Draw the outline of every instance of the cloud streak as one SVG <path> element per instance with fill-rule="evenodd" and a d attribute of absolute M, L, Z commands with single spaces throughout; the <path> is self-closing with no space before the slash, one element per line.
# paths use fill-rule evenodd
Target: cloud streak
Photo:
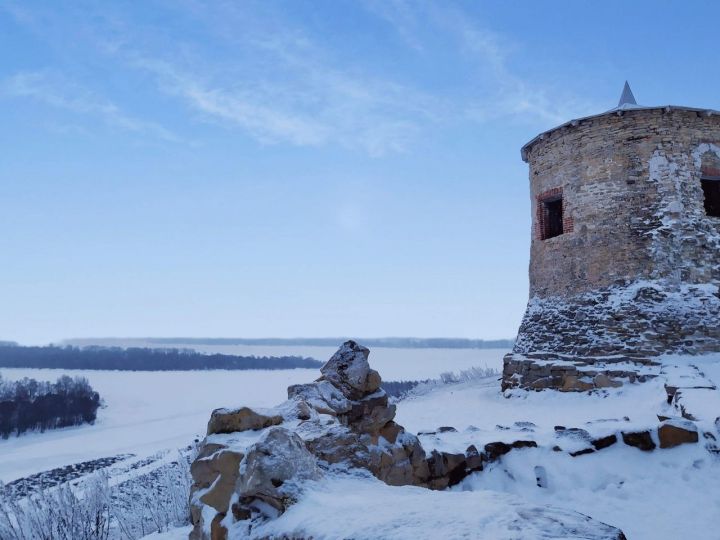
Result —
<path fill-rule="evenodd" d="M 125 113 L 115 104 L 96 95 L 82 86 L 71 82 L 63 77 L 40 71 L 33 72 L 21 72 L 0 81 L 0 94 L 7 97 L 32 99 L 52 107 L 92 117 L 99 118 L 102 122 L 111 127 L 139 134 L 152 136 L 167 141 L 176 142 L 180 140 L 176 135 L 159 124 L 134 117 Z"/>
<path fill-rule="evenodd" d="M 518 75 L 510 68 L 509 51 L 521 49 L 518 44 L 509 42 L 505 37 L 485 27 L 473 16 L 464 11 L 458 4 L 446 2 L 440 7 L 434 4 L 415 3 L 404 0 L 364 0 L 367 8 L 391 25 L 411 48 L 421 51 L 430 50 L 433 44 L 443 40 L 456 42 L 457 54 L 466 56 L 469 60 L 467 69 L 479 72 L 473 77 L 469 77 L 470 85 L 484 95 L 481 100 L 471 98 L 462 101 L 457 105 L 471 119 L 482 122 L 504 117 L 509 118 L 525 117 L 534 121 L 553 124 L 561 123 L 572 117 L 587 115 L 599 110 L 596 105 L 580 101 L 574 96 Z M 426 21 L 427 27 L 423 29 L 418 21 Z M 423 39 L 428 40 L 434 43 L 423 43 Z"/>
<path fill-rule="evenodd" d="M 322 55 L 306 36 L 297 41 L 297 32 L 288 32 L 295 38 L 289 39 L 280 38 L 244 43 L 244 47 L 251 47 L 264 65 L 272 65 L 283 77 L 265 73 L 236 74 L 218 77 L 215 70 L 196 65 L 180 65 L 176 62 L 149 56 L 143 51 L 125 51 L 130 65 L 154 74 L 162 92 L 181 98 L 190 107 L 208 118 L 241 128 L 264 144 L 286 142 L 301 146 L 320 146 L 334 144 L 364 151 L 373 156 L 404 151 L 427 125 L 441 120 L 443 116 L 443 99 L 395 82 L 336 68 L 323 61 Z"/>
<path fill-rule="evenodd" d="M 167 20 L 183 21 L 191 27 L 157 27 L 158 15 L 146 22 L 143 13 L 116 7 L 106 13 L 75 11 L 70 18 L 92 50 L 145 80 L 150 74 L 154 90 L 183 104 L 192 114 L 182 117 L 187 123 L 197 119 L 240 131 L 262 144 L 288 144 L 305 147 L 344 147 L 374 156 L 406 152 L 427 134 L 446 126 L 478 126 L 498 120 L 521 120 L 547 127 L 590 112 L 592 108 L 557 90 L 517 73 L 511 66 L 509 51 L 520 48 L 482 25 L 477 14 L 470 14 L 456 3 L 429 4 L 395 0 L 365 0 L 352 16 L 360 18 L 382 38 L 394 32 L 398 38 L 384 40 L 374 53 L 382 55 L 383 47 L 397 56 L 396 69 L 390 71 L 378 58 L 354 56 L 354 38 L 337 38 L 332 17 L 321 23 L 272 4 L 219 2 L 210 4 L 195 0 L 155 4 Z M 55 107 L 98 118 L 111 127 L 174 142 L 180 138 L 158 123 L 126 114 L 120 106 L 96 93 L 45 71 L 22 72 L 3 82 L 4 94 L 38 100 Z M 452 81 L 435 81 L 433 76 L 449 58 L 455 64 Z M 38 26 L 30 11 L 24 9 L 14 14 L 19 23 Z M 67 28 L 47 34 L 66 35 Z M 404 60 L 414 67 L 405 69 Z"/>

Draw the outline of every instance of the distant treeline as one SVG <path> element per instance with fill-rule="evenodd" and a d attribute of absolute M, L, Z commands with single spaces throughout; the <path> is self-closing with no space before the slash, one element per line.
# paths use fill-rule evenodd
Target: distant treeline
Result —
<path fill-rule="evenodd" d="M 7 439 L 12 434 L 19 435 L 27 431 L 52 429 L 95 422 L 97 409 L 100 405 L 100 395 L 92 389 L 86 378 L 62 376 L 54 383 L 25 378 L 18 381 L 5 381 L 0 375 L 0 437 Z"/>
<path fill-rule="evenodd" d="M 464 349 L 511 349 L 515 341 L 508 339 L 489 340 L 458 338 L 409 338 L 405 337 L 375 338 L 191 338 L 187 337 L 157 338 L 148 338 L 109 338 L 68 340 L 69 343 L 77 344 L 102 342 L 107 344 L 138 343 L 157 345 L 237 345 L 260 346 L 325 346 L 338 347 L 348 339 L 353 339 L 357 342 L 369 348 L 378 347 L 383 348 L 441 348 Z"/>
<path fill-rule="evenodd" d="M 187 349 L 124 348 L 116 347 L 86 347 L 82 348 L 67 346 L 62 347 L 52 346 L 38 347 L 0 346 L 0 367 L 13 368 L 46 368 L 69 369 L 154 371 L 177 370 L 206 370 L 219 369 L 238 370 L 261 369 L 266 370 L 321 367 L 322 363 L 314 359 L 297 356 L 268 357 L 242 356 L 219 354 L 206 355 Z"/>

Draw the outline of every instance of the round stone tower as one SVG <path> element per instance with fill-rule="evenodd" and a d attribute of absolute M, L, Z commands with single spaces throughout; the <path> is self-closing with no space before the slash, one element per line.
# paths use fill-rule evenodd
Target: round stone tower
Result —
<path fill-rule="evenodd" d="M 505 358 L 503 387 L 585 389 L 594 385 L 583 372 L 635 379 L 640 364 L 653 364 L 653 357 L 668 352 L 695 354 L 720 350 L 720 111 L 674 106 L 645 107 L 637 105 L 627 82 L 618 107 L 604 113 L 571 121 L 539 135 L 522 147 L 522 157 L 529 165 L 532 218 L 532 236 L 530 266 L 530 298 L 512 354 Z"/>

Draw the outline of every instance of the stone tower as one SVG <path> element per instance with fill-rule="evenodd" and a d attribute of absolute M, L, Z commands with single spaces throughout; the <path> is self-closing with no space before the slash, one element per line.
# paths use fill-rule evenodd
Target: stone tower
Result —
<path fill-rule="evenodd" d="M 600 374 L 635 380 L 642 364 L 653 364 L 653 357 L 669 352 L 696 354 L 720 350 L 720 111 L 674 106 L 638 106 L 627 82 L 617 107 L 604 113 L 567 122 L 535 137 L 522 148 L 522 159 L 529 164 L 532 217 L 529 300 L 513 352 L 504 359 L 503 387 L 552 388 L 583 390 L 593 387 L 592 376 Z"/>

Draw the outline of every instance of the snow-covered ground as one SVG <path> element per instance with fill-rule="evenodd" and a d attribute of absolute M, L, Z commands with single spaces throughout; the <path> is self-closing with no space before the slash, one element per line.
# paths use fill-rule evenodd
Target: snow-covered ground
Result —
<path fill-rule="evenodd" d="M 107 405 L 99 411 L 95 425 L 75 427 L 25 435 L 0 441 L 0 481 L 7 482 L 46 470 L 74 463 L 129 453 L 142 457 L 164 450 L 185 447 L 198 437 L 204 436 L 210 413 L 214 408 L 238 406 L 269 407 L 286 400 L 288 385 L 312 381 L 320 374 L 315 370 L 159 372 L 142 372 L 30 369 L 0 369 L 0 374 L 7 379 L 30 377 L 40 380 L 54 380 L 62 374 L 87 377 Z M 473 366 L 501 367 L 504 350 L 456 349 L 393 349 L 375 348 L 371 353 L 370 360 L 386 380 L 436 378 L 442 371 L 458 371 Z M 279 355 L 290 354 L 311 355 L 324 362 L 335 350 L 328 347 L 313 347 L 313 352 L 285 347 L 265 347 L 252 352 L 232 350 L 237 354 Z"/>
<path fill-rule="evenodd" d="M 525 438 L 530 434 L 540 444 L 555 444 L 555 426 L 584 428 L 597 437 L 632 428 L 644 429 L 657 423 L 657 416 L 666 406 L 662 381 L 657 380 L 641 385 L 634 385 L 593 394 L 555 391 L 539 392 L 516 391 L 511 399 L 503 396 L 496 378 L 489 378 L 484 381 L 441 387 L 428 394 L 404 400 L 398 406 L 396 421 L 412 433 L 432 431 L 441 426 L 451 426 L 459 431 L 432 435 L 420 435 L 423 447 L 450 452 L 464 452 L 470 443 L 480 448 L 486 443 L 498 441 L 509 442 Z M 522 422 L 531 422 L 537 426 L 531 433 Z M 562 448 L 569 449 L 567 442 Z"/>
<path fill-rule="evenodd" d="M 632 540 L 688 538 L 714 540 L 720 537 L 720 459 L 706 450 L 702 436 L 700 443 L 646 452 L 618 443 L 597 453 L 572 457 L 565 452 L 553 452 L 552 447 L 557 444 L 569 452 L 588 446 L 588 442 L 558 435 L 554 426 L 576 427 L 586 430 L 594 437 L 658 427 L 657 413 L 677 414 L 667 405 L 662 381 L 658 379 L 641 385 L 631 385 L 594 395 L 556 392 L 516 392 L 517 396 L 507 399 L 500 394 L 496 381 L 438 388 L 431 393 L 400 402 L 396 420 L 412 432 L 435 430 L 438 426 L 452 426 L 459 431 L 420 436 L 423 446 L 450 452 L 464 452 L 471 443 L 481 450 L 484 444 L 496 441 L 535 440 L 540 447 L 513 451 L 483 472 L 473 475 L 451 490 L 459 491 L 489 490 L 515 494 L 534 504 L 544 504 L 574 510 L 618 527 Z M 710 366 L 706 374 L 720 367 L 720 354 L 703 358 L 698 364 Z M 535 466 L 543 466 L 547 478 L 547 488 L 537 487 Z M 698 422 L 700 427 L 718 435 L 712 421 Z M 515 426 L 515 422 L 531 422 L 536 425 L 530 430 L 525 423 Z"/>
<path fill-rule="evenodd" d="M 608 540 L 607 530 L 600 524 L 590 522 L 571 512 L 529 505 L 521 497 L 482 490 L 462 492 L 440 492 L 412 486 L 390 487 L 373 478 L 339 477 L 321 481 L 279 519 L 267 523 L 253 530 L 249 538 L 280 538 L 286 534 L 291 537 L 326 539 L 352 538 L 357 539 L 411 540 L 436 538 L 451 539 L 521 540 L 560 539 Z M 340 515 L 343 519 L 332 519 Z"/>
<path fill-rule="evenodd" d="M 658 414 L 671 416 L 679 414 L 667 401 L 663 376 L 646 383 L 587 393 L 534 392 L 514 391 L 509 398 L 502 395 L 496 377 L 436 388 L 399 402 L 396 420 L 411 432 L 435 432 L 439 426 L 453 426 L 456 430 L 420 435 L 424 448 L 463 453 L 471 443 L 482 449 L 484 443 L 533 439 L 539 447 L 514 450 L 444 493 L 409 487 L 393 488 L 371 478 L 326 476 L 320 483 L 308 485 L 299 502 L 281 517 L 254 530 L 250 538 L 283 533 L 312 536 L 318 540 L 351 537 L 359 540 L 380 538 L 399 539 L 464 538 L 519 540 L 558 538 L 593 538 L 592 533 L 572 526 L 571 510 L 622 529 L 630 540 L 720 539 L 720 456 L 708 450 L 713 437 L 720 438 L 715 420 L 720 412 L 700 404 L 703 416 L 696 423 L 700 431 L 700 442 L 646 452 L 624 444 L 619 433 L 650 429 L 657 444 Z M 690 372 L 689 364 L 696 365 L 710 383 L 720 379 L 720 354 L 701 357 L 668 356 L 663 361 L 680 365 L 672 374 Z M 619 442 L 596 452 L 572 457 L 567 452 L 589 446 L 587 439 L 563 435 L 557 426 L 586 430 L 590 438 L 616 434 Z M 547 515 L 535 514 L 536 525 L 517 523 L 518 516 L 534 515 L 532 509 L 554 507 Z M 176 540 L 187 538 L 188 528 L 152 538 Z M 240 533 L 234 528 L 230 538 L 248 538 Z M 566 526 L 557 526 L 566 518 Z M 563 451 L 552 450 L 557 444 Z"/>
<path fill-rule="evenodd" d="M 554 520 L 550 517 L 541 528 L 512 528 L 517 515 L 527 515 L 528 509 L 550 506 L 568 511 L 573 510 L 622 529 L 630 540 L 691 538 L 699 540 L 718 540 L 720 521 L 720 457 L 708 451 L 704 431 L 720 438 L 715 419 L 715 392 L 705 390 L 693 404 L 700 407 L 700 443 L 645 452 L 621 442 L 592 454 L 571 457 L 567 452 L 587 446 L 587 441 L 561 435 L 555 427 L 581 428 L 593 437 L 658 427 L 658 414 L 673 416 L 678 412 L 667 404 L 663 378 L 590 394 L 516 391 L 508 398 L 501 394 L 497 377 L 437 388 L 398 402 L 396 421 L 412 432 L 432 432 L 444 425 L 458 430 L 420 435 L 424 448 L 463 453 L 471 443 L 480 449 L 488 442 L 532 439 L 540 446 L 513 451 L 444 493 L 415 488 L 392 488 L 370 478 L 329 476 L 304 493 L 297 505 L 256 533 L 305 531 L 320 540 L 348 536 L 358 539 L 383 538 L 460 538 L 507 539 L 558 538 L 547 533 Z M 7 480 L 67 463 L 127 452 L 140 454 L 184 446 L 203 433 L 211 408 L 234 405 L 273 406 L 285 399 L 287 385 L 316 379 L 316 369 L 268 372 L 180 372 L 164 373 L 82 372 L 108 401 L 96 425 L 31 435 L 0 442 L 0 478 Z M 442 371 L 457 371 L 473 365 L 500 368 L 503 351 L 478 351 L 473 362 L 455 364 L 438 359 L 434 367 L 411 356 L 387 361 L 377 349 L 371 352 L 370 363 L 387 379 L 413 379 L 437 376 Z M 720 381 L 720 354 L 701 357 L 666 357 L 665 362 L 678 364 L 673 376 L 683 375 L 686 365 L 692 363 L 712 382 Z M 51 370 L 3 370 L 3 376 L 53 378 L 59 373 Z M 187 527 L 150 538 L 168 540 L 187 539 Z M 544 487 L 537 486 L 538 469 L 542 471 Z M 552 451 L 557 444 L 563 452 Z"/>
<path fill-rule="evenodd" d="M 171 372 L 139 372 L 27 369 L 2 369 L 0 373 L 10 379 L 29 377 L 52 380 L 63 374 L 86 376 L 105 402 L 105 407 L 99 410 L 95 424 L 27 434 L 0 441 L 0 480 L 6 482 L 35 473 L 68 464 L 121 454 L 149 455 L 160 450 L 186 447 L 198 436 L 203 437 L 211 410 L 227 404 L 247 403 L 258 406 L 271 406 L 285 399 L 287 385 L 308 381 L 316 374 L 316 370 Z"/>

